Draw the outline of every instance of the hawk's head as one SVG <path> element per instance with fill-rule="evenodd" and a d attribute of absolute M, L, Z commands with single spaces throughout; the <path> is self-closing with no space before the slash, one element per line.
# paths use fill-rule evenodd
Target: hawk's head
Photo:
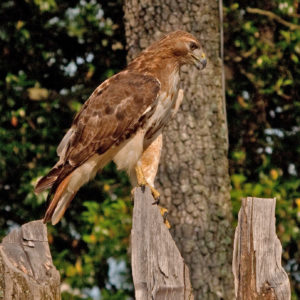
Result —
<path fill-rule="evenodd" d="M 186 32 L 178 30 L 171 33 L 165 36 L 160 40 L 150 46 L 146 51 L 155 52 L 162 55 L 162 50 L 166 55 L 173 56 L 179 64 L 179 66 L 186 64 L 194 64 L 200 69 L 204 69 L 207 63 L 207 59 L 200 43 L 193 35 Z"/>

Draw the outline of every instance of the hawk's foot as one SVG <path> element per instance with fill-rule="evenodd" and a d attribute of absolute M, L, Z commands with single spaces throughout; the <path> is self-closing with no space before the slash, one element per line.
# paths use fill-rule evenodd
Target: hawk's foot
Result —
<path fill-rule="evenodd" d="M 160 201 L 160 193 L 153 187 L 146 182 L 145 184 L 140 185 L 142 188 L 146 186 L 148 186 L 150 188 L 152 195 L 154 199 L 153 205 L 156 204 L 158 205 Z M 132 199 L 134 198 L 134 194 L 136 187 L 133 187 L 131 191 L 131 195 Z"/>
<path fill-rule="evenodd" d="M 137 164 L 135 168 L 137 180 L 138 186 L 140 186 L 142 189 L 144 193 L 145 186 L 148 185 L 148 184 L 145 178 L 142 168 L 138 165 Z"/>
<path fill-rule="evenodd" d="M 160 194 L 153 186 L 149 185 L 149 186 L 151 190 L 152 195 L 154 199 L 154 202 L 152 203 L 153 205 L 156 204 L 158 205 L 160 201 Z"/>
<path fill-rule="evenodd" d="M 171 227 L 171 226 L 167 219 L 168 211 L 166 208 L 159 206 L 161 215 L 162 215 L 164 223 L 169 230 Z"/>
<path fill-rule="evenodd" d="M 133 203 L 134 201 L 134 195 L 136 188 L 137 187 L 135 187 L 131 189 L 131 199 Z"/>

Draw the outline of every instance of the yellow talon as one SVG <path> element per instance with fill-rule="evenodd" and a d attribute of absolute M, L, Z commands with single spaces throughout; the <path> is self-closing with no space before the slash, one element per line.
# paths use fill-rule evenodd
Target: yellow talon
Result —
<path fill-rule="evenodd" d="M 153 196 L 155 201 L 153 204 L 158 204 L 159 202 L 160 194 L 153 186 L 149 185 L 145 178 L 142 168 L 138 165 L 137 164 L 135 168 L 138 186 L 144 187 L 148 185 L 151 190 L 152 196 Z M 162 216 L 163 216 L 164 223 L 167 227 L 169 229 L 171 228 L 170 224 L 167 219 L 167 216 L 168 212 L 166 208 L 160 207 L 160 211 Z M 134 187 L 131 192 L 132 196 L 133 196 L 135 189 Z"/>
<path fill-rule="evenodd" d="M 154 199 L 155 200 L 153 204 L 159 204 L 160 197 L 160 193 L 153 187 L 149 185 L 149 186 L 151 190 L 152 195 Z"/>
<path fill-rule="evenodd" d="M 164 223 L 169 230 L 171 228 L 171 226 L 168 220 L 167 221 L 168 210 L 165 208 L 160 206 L 159 209 L 160 207 L 160 212 L 163 218 L 164 222 Z"/>
<path fill-rule="evenodd" d="M 160 195 L 158 191 L 153 187 L 149 184 L 148 184 L 147 180 L 146 180 L 142 169 L 141 166 L 137 165 L 136 166 L 135 168 L 138 185 L 142 187 L 149 186 L 149 187 L 151 190 L 151 192 L 155 200 L 155 203 L 158 204 Z"/>
<path fill-rule="evenodd" d="M 144 176 L 142 168 L 138 165 L 137 164 L 135 168 L 136 174 L 138 185 L 142 187 L 147 185 L 147 182 Z"/>

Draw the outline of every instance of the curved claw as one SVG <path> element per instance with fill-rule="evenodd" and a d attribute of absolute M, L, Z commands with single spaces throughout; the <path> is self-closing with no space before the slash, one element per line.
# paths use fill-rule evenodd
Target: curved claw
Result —
<path fill-rule="evenodd" d="M 159 205 L 160 201 L 160 197 L 159 197 L 155 199 L 155 198 L 154 196 L 155 201 L 151 204 L 154 205 Z M 153 194 L 152 193 L 152 195 L 153 195 Z"/>
<path fill-rule="evenodd" d="M 160 208 L 160 212 L 163 218 L 163 221 L 167 228 L 170 229 L 171 227 L 171 226 L 168 220 L 167 221 L 168 211 L 167 209 L 163 207 L 158 207 Z"/>
<path fill-rule="evenodd" d="M 155 201 L 154 200 L 153 204 L 159 204 L 160 200 L 160 193 L 153 187 L 149 185 L 149 186 L 151 190 L 152 195 Z"/>
<path fill-rule="evenodd" d="M 145 188 L 146 184 L 147 186 L 148 184 L 144 176 L 142 168 L 141 169 L 140 165 L 137 165 L 135 168 L 137 180 L 138 185 L 143 188 Z"/>

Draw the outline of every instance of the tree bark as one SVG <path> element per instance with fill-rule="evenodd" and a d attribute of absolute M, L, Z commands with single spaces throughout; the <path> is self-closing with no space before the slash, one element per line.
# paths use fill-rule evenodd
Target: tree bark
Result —
<path fill-rule="evenodd" d="M 162 216 L 157 205 L 153 205 L 154 200 L 148 187 L 143 193 L 141 188 L 135 189 L 134 198 L 133 221 L 131 236 L 131 260 L 133 279 L 135 290 L 135 300 L 168 300 L 172 299 L 185 300 L 194 300 L 189 275 L 189 271 L 169 231 L 163 221 Z"/>
<path fill-rule="evenodd" d="M 24 224 L 21 228 L 13 231 L 5 237 L 0 245 L 0 300 L 57 300 L 61 299 L 60 294 L 60 277 L 59 273 L 53 265 L 47 237 L 47 229 L 45 224 L 41 220 Z"/>
<path fill-rule="evenodd" d="M 208 66 L 202 73 L 193 68 L 186 68 L 182 70 L 182 86 L 185 98 L 175 118 L 164 132 L 164 143 L 158 181 L 162 204 L 168 208 L 172 234 L 180 251 L 190 269 L 192 285 L 195 292 L 195 299 L 234 299 L 233 280 L 231 269 L 232 245 L 230 190 L 227 155 L 228 149 L 226 117 L 223 92 L 219 5 L 217 1 L 195 0 L 184 1 L 178 0 L 126 0 L 124 6 L 126 35 L 128 51 L 128 59 L 130 60 L 164 33 L 179 29 L 185 30 L 195 35 L 202 43 L 208 58 Z"/>
<path fill-rule="evenodd" d="M 245 300 L 249 299 L 258 300 L 289 300 L 291 296 L 290 286 L 288 277 L 281 264 L 282 247 L 275 231 L 275 213 L 276 199 L 265 199 L 248 197 L 242 201 L 242 206 L 239 213 L 238 225 L 236 229 L 234 243 L 233 266 L 233 271 L 235 279 L 235 292 L 237 300 Z"/>

